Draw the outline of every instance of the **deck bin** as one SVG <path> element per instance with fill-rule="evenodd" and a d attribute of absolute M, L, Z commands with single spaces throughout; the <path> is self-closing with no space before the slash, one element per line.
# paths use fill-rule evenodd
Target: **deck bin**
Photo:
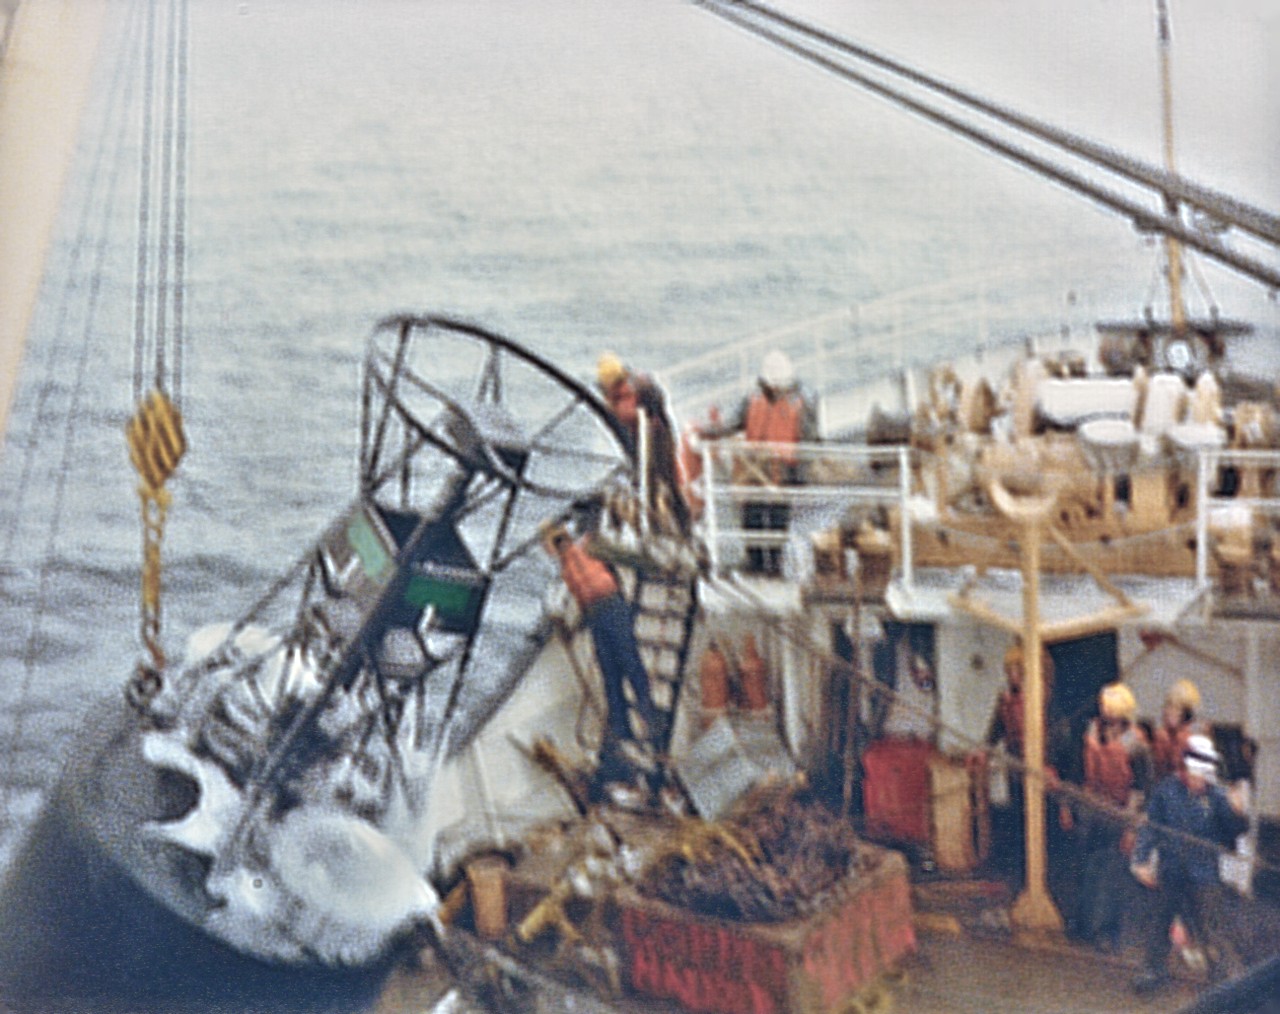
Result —
<path fill-rule="evenodd" d="M 875 848 L 875 860 L 832 892 L 828 900 L 809 916 L 781 923 L 744 923 L 713 919 L 625 890 L 618 899 L 627 974 L 631 988 L 642 994 L 675 1000 L 689 1010 L 717 1014 L 836 1014 L 874 985 L 915 948 L 907 865 L 900 853 Z"/>

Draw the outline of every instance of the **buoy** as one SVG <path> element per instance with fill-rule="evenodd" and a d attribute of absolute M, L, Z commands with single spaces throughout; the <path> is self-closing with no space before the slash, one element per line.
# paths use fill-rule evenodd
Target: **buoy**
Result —
<path fill-rule="evenodd" d="M 743 704 L 746 710 L 754 712 L 766 710 L 769 706 L 768 680 L 765 662 L 759 653 L 754 635 L 748 633 L 744 640 L 740 667 Z"/>

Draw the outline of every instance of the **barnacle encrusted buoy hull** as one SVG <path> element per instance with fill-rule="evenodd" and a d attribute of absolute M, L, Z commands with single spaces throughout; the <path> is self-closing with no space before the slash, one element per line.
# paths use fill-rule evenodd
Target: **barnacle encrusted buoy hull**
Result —
<path fill-rule="evenodd" d="M 95 772 L 112 771 L 114 784 L 139 812 L 164 805 L 162 794 L 172 792 L 141 759 L 137 744 L 140 732 L 134 714 L 117 698 L 93 706 L 61 778 L 12 863 L 0 891 L 0 1000 L 16 1011 L 143 1009 L 174 1011 L 357 1011 L 370 1009 L 389 971 L 389 961 L 362 968 L 284 965 L 268 962 L 232 948 L 197 927 L 140 885 L 138 877 L 155 871 L 129 869 L 121 859 L 130 853 L 103 841 L 104 810 L 114 802 L 92 797 Z M 202 879 L 194 869 L 187 883 L 175 876 L 162 893 L 198 892 Z M 119 834 L 137 833 L 125 812 L 113 822 Z M 132 779 L 117 777 L 126 767 L 135 771 Z M 202 900 L 193 893 L 189 907 L 197 908 Z"/>

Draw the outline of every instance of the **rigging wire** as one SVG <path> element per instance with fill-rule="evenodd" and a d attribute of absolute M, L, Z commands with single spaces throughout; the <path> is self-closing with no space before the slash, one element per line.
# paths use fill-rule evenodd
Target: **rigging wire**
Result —
<path fill-rule="evenodd" d="M 160 689 L 160 675 L 166 661 L 160 642 L 161 600 L 161 549 L 171 496 L 165 485 L 187 450 L 176 388 L 184 338 L 178 326 L 185 257 L 185 213 L 176 206 L 185 202 L 187 0 L 170 0 L 162 13 L 159 0 L 150 0 L 146 30 L 142 143 L 139 165 L 138 243 L 135 312 L 133 395 L 136 409 L 125 430 L 131 460 L 138 473 L 142 528 L 142 555 L 140 636 L 148 655 L 125 692 L 133 704 L 143 704 Z M 157 60 L 158 21 L 163 16 L 164 51 Z M 156 252 L 154 270 L 149 255 L 153 244 Z M 151 389 L 145 390 L 147 373 L 151 374 Z M 170 330 L 170 307 L 175 325 Z M 156 89 L 163 91 L 157 103 Z"/>
<path fill-rule="evenodd" d="M 1162 169 L 1137 158 L 960 88 L 866 47 L 824 31 L 753 0 L 734 0 L 736 6 L 746 9 L 848 55 L 864 61 L 1027 133 L 1128 179 L 1156 190 L 1168 201 L 1181 201 L 1199 208 L 1222 222 L 1239 227 L 1272 244 L 1280 244 L 1280 218 L 1236 198 L 1190 180 L 1170 168 Z M 1161 43 L 1168 43 L 1168 20 L 1166 12 L 1160 19 Z M 709 0 L 713 7 L 719 0 Z"/>
<path fill-rule="evenodd" d="M 182 352 L 185 338 L 186 208 L 187 188 L 189 25 L 187 0 L 169 0 L 161 11 L 161 0 L 147 0 L 147 17 L 144 35 L 143 104 L 141 116 L 134 321 L 134 368 L 133 403 L 144 399 L 148 385 L 180 402 Z"/>
<path fill-rule="evenodd" d="M 756 21 L 740 12 L 757 10 L 758 5 L 739 0 L 728 6 L 719 0 L 697 0 L 701 5 L 718 16 L 852 83 L 980 145 L 1130 219 L 1137 229 L 1159 233 L 1172 238 L 1267 286 L 1280 289 L 1280 270 L 1207 235 L 1183 222 L 1179 215 L 1153 210 L 1068 168 L 998 136 L 850 67 Z M 1280 225 L 1276 225 L 1277 239 L 1269 241 L 1273 250 L 1280 241 Z M 1090 158 L 1081 151 L 1080 157 Z"/>
<path fill-rule="evenodd" d="M 169 277 L 169 265 L 173 239 L 171 232 L 174 166 L 173 138 L 174 104 L 174 52 L 176 48 L 176 23 L 171 4 L 170 15 L 167 19 L 163 71 L 163 101 L 160 146 L 161 163 L 159 181 L 160 186 L 159 203 L 158 242 L 155 293 L 155 324 L 154 389 L 165 392 L 169 387 L 166 366 L 168 312 L 170 300 Z"/>
<path fill-rule="evenodd" d="M 144 62 L 143 73 L 143 105 L 141 125 L 142 134 L 140 150 L 137 242 L 135 277 L 133 402 L 141 402 L 144 389 L 143 365 L 145 361 L 148 339 L 148 308 L 147 291 L 150 232 L 152 136 L 155 64 L 156 0 L 144 0 L 147 10 L 143 41 Z"/>
<path fill-rule="evenodd" d="M 176 144 L 175 192 L 173 325 L 175 338 L 173 354 L 172 377 L 173 396 L 176 406 L 181 410 L 182 404 L 183 355 L 185 344 L 186 231 L 188 136 L 189 4 L 183 0 L 178 6 L 178 34 L 176 42 Z"/>

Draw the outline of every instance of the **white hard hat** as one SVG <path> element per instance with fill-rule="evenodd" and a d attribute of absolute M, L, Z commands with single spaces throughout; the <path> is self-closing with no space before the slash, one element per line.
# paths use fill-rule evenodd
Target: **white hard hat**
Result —
<path fill-rule="evenodd" d="M 783 352 L 779 350 L 772 350 L 764 356 L 761 367 L 760 380 L 765 386 L 776 389 L 785 389 L 791 387 L 795 382 L 795 373 L 793 365 L 789 357 Z"/>
<path fill-rule="evenodd" d="M 1216 780 L 1217 770 L 1221 758 L 1209 736 L 1202 734 L 1194 734 L 1188 738 L 1183 753 L 1183 762 L 1189 774 L 1198 776 L 1210 781 Z"/>

